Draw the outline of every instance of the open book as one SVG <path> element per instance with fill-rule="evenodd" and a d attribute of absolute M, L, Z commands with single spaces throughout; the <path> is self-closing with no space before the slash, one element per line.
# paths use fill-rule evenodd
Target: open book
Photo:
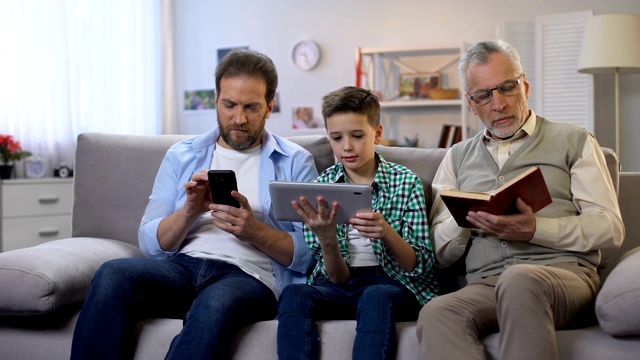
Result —
<path fill-rule="evenodd" d="M 514 214 L 519 212 L 516 206 L 516 200 L 519 196 L 525 203 L 531 207 L 534 213 L 550 204 L 552 200 L 541 171 L 538 167 L 532 167 L 503 185 L 495 191 L 487 192 L 480 192 L 457 190 L 445 190 L 441 192 L 440 196 L 459 226 L 470 228 L 475 227 L 465 219 L 469 211 L 484 211 L 496 215 Z"/>

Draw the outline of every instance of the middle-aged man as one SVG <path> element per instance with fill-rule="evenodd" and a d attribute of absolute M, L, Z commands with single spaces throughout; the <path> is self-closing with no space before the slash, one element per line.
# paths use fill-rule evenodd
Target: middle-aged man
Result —
<path fill-rule="evenodd" d="M 161 165 L 139 229 L 140 247 L 147 258 L 119 259 L 105 263 L 96 273 L 88 296 L 77 323 L 72 344 L 72 359 L 125 359 L 133 357 L 136 343 L 135 323 L 140 319 L 164 317 L 184 319 L 182 330 L 173 340 L 165 358 L 186 359 L 212 359 L 225 357 L 235 332 L 249 323 L 275 318 L 277 311 L 277 297 L 284 286 L 293 282 L 304 282 L 312 258 L 303 238 L 301 223 L 278 222 L 274 219 L 267 184 L 272 180 L 311 181 L 318 176 L 312 155 L 298 145 L 269 133 L 264 126 L 272 111 L 277 83 L 277 71 L 271 59 L 253 50 L 239 50 L 227 54 L 219 64 L 215 73 L 218 126 L 205 134 L 177 143 L 169 149 Z M 208 169 L 234 170 L 237 177 L 238 189 L 230 194 L 240 203 L 240 208 L 212 203 L 207 174 Z"/>
<path fill-rule="evenodd" d="M 480 339 L 488 334 L 500 331 L 500 354 L 502 359 L 558 359 L 555 330 L 567 327 L 580 313 L 589 310 L 601 285 L 596 269 L 600 261 L 600 249 L 619 247 L 623 241 L 624 229 L 615 192 L 602 151 L 595 139 L 588 131 L 578 126 L 553 122 L 536 115 L 528 106 L 530 86 L 522 69 L 517 51 L 505 41 L 483 41 L 468 49 L 460 60 L 459 71 L 470 108 L 484 122 L 485 130 L 472 138 L 455 145 L 447 152 L 433 181 L 434 205 L 431 215 L 432 233 L 438 266 L 447 267 L 466 254 L 467 286 L 458 291 L 440 297 L 426 304 L 421 311 L 417 330 L 423 359 L 485 359 L 485 352 Z M 474 225 L 473 229 L 459 227 L 439 197 L 443 189 L 491 191 L 534 165 L 540 167 L 552 197 L 553 203 L 534 214 L 526 203 L 518 199 L 518 214 L 497 216 L 481 211 L 468 213 L 467 220 Z"/>

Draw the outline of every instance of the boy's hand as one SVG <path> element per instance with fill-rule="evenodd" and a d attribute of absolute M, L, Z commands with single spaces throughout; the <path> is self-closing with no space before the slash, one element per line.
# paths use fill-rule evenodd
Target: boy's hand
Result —
<path fill-rule="evenodd" d="M 339 204 L 335 201 L 330 208 L 322 196 L 317 196 L 317 208 L 312 205 L 305 197 L 300 197 L 299 202 L 293 201 L 292 206 L 301 217 L 303 221 L 318 237 L 322 244 L 334 240 L 337 242 L 336 224 L 336 220 Z"/>
<path fill-rule="evenodd" d="M 350 224 L 364 236 L 369 238 L 380 239 L 385 239 L 389 233 L 389 231 L 395 231 L 389 224 L 383 216 L 383 215 L 377 212 L 369 211 L 371 212 L 363 212 L 357 213 L 354 217 L 350 218 Z"/>

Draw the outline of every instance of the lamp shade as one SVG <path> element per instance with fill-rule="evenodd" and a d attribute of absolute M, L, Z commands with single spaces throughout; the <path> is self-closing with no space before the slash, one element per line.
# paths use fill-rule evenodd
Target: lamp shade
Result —
<path fill-rule="evenodd" d="M 617 67 L 621 73 L 640 73 L 640 14 L 607 14 L 590 17 L 587 21 L 578 69 L 579 73 L 604 74 L 614 73 Z"/>

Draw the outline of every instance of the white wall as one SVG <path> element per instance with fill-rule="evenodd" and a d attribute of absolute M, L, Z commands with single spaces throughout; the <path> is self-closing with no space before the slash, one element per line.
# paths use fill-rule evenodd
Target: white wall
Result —
<path fill-rule="evenodd" d="M 537 15 L 594 9 L 595 14 L 616 13 L 640 13 L 640 0 L 486 0 L 482 1 L 462 0 L 386 0 L 366 1 L 324 0 L 307 1 L 303 0 L 176 0 L 174 5 L 176 89 L 180 106 L 184 89 L 214 88 L 214 71 L 217 61 L 217 48 L 247 45 L 270 56 L 277 66 L 280 77 L 279 89 L 281 104 L 281 113 L 272 115 L 267 124 L 268 130 L 283 136 L 293 135 L 290 125 L 290 107 L 304 105 L 319 105 L 321 96 L 342 86 L 355 84 L 355 51 L 356 47 L 422 47 L 455 46 L 493 38 L 497 25 L 505 21 L 534 22 Z M 640 132 L 640 75 L 622 77 L 621 122 L 622 162 L 624 171 L 640 171 L 640 142 L 634 140 Z M 603 146 L 614 148 L 613 117 L 613 80 L 600 75 L 596 80 L 596 120 L 595 135 Z M 291 61 L 291 48 L 300 39 L 313 39 L 323 48 L 323 59 L 317 68 L 307 72 L 297 69 Z M 204 132 L 216 124 L 215 112 L 187 113 L 180 111 L 178 115 L 178 132 L 192 134 Z M 432 146 L 442 127 L 418 122 L 411 130 L 419 129 L 421 146 Z M 412 137 L 413 133 L 399 135 Z"/>

